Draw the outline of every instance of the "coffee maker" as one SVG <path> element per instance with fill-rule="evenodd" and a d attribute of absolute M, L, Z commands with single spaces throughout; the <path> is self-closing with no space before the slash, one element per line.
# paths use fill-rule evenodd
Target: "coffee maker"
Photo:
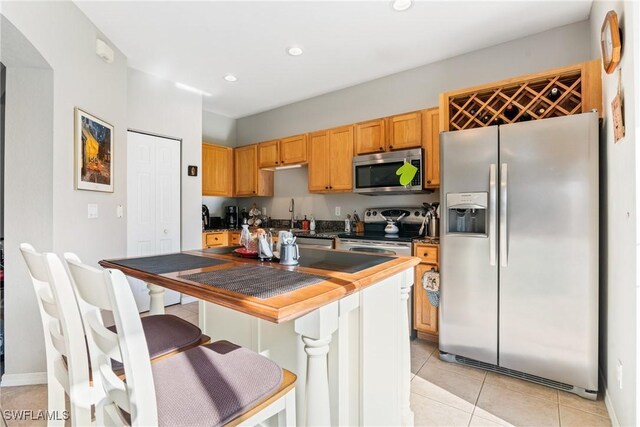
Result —
<path fill-rule="evenodd" d="M 234 229 L 238 228 L 238 210 L 237 206 L 231 206 L 231 205 L 225 207 L 225 220 L 227 228 Z"/>
<path fill-rule="evenodd" d="M 210 214 L 207 206 L 203 204 L 202 207 L 202 230 L 206 230 L 210 228 Z"/>

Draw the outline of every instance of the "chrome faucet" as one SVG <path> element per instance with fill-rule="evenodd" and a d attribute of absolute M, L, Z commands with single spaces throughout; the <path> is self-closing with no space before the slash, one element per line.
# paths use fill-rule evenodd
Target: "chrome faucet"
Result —
<path fill-rule="evenodd" d="M 293 198 L 291 198 L 289 209 L 290 214 L 291 212 L 290 219 L 291 224 L 290 228 L 293 229 L 295 228 L 294 211 L 295 207 L 295 203 Z"/>

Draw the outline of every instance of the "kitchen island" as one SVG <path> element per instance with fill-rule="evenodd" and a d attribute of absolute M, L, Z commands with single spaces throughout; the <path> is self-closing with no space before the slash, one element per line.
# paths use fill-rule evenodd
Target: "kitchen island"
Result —
<path fill-rule="evenodd" d="M 226 339 L 265 355 L 298 376 L 296 387 L 298 425 L 413 425 L 413 415 L 409 406 L 410 363 L 407 302 L 414 277 L 413 272 L 420 259 L 409 257 L 389 257 L 319 249 L 301 249 L 300 266 L 286 267 L 278 264 L 234 257 L 216 250 L 189 251 L 181 254 L 166 255 L 168 263 L 158 263 L 160 257 L 101 261 L 103 267 L 120 269 L 127 275 L 146 281 L 149 285 L 153 313 L 163 312 L 163 289 L 168 288 L 200 299 L 200 327 L 214 340 Z M 181 256 L 189 262 L 178 262 L 175 256 Z M 188 263 L 195 260 L 199 265 L 194 268 Z"/>

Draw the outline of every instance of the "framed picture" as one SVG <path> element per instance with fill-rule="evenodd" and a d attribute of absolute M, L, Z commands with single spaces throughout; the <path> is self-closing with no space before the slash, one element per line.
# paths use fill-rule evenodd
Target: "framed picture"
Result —
<path fill-rule="evenodd" d="M 113 192 L 113 126 L 96 117 L 89 114 L 75 107 L 75 189 L 108 192 Z"/>

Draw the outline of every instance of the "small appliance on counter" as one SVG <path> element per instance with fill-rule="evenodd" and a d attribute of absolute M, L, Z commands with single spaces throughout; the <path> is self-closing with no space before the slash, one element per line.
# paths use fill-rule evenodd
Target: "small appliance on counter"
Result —
<path fill-rule="evenodd" d="M 210 221 L 209 223 L 210 229 L 220 229 L 225 228 L 225 226 L 221 217 L 217 216 L 212 216 L 210 217 Z"/>
<path fill-rule="evenodd" d="M 202 207 L 202 230 L 205 230 L 210 229 L 210 217 L 209 210 L 207 206 L 203 204 Z"/>
<path fill-rule="evenodd" d="M 225 207 L 225 224 L 227 228 L 233 229 L 237 229 L 239 224 L 238 223 L 238 210 L 237 206 L 230 205 Z"/>

